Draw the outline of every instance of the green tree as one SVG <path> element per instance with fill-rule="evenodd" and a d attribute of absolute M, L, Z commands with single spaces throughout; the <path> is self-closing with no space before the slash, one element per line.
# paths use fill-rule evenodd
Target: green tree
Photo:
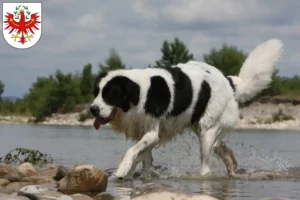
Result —
<path fill-rule="evenodd" d="M 100 73 L 109 71 L 119 69 L 125 69 L 126 67 L 122 60 L 120 56 L 115 49 L 110 49 L 109 57 L 105 60 L 105 64 L 99 63 Z"/>
<path fill-rule="evenodd" d="M 161 68 L 165 68 L 170 67 L 179 63 L 185 63 L 191 60 L 194 60 L 193 54 L 190 53 L 185 44 L 176 37 L 175 38 L 173 42 L 169 42 L 166 40 L 163 42 L 161 50 L 162 54 L 162 56 L 160 60 L 156 61 L 156 67 Z"/>
<path fill-rule="evenodd" d="M 236 75 L 238 74 L 241 67 L 247 56 L 242 50 L 238 50 L 237 47 L 225 44 L 221 47 L 223 48 L 217 49 L 213 48 L 208 54 L 203 54 L 203 59 L 206 63 L 211 65 L 217 68 L 221 71 L 222 71 L 225 76 L 232 75 Z"/>
<path fill-rule="evenodd" d="M 4 87 L 5 87 L 2 81 L 0 81 L 0 101 L 2 101 L 2 95 L 4 91 Z"/>
<path fill-rule="evenodd" d="M 94 76 L 92 73 L 92 65 L 90 64 L 86 64 L 88 65 L 85 65 L 82 71 L 80 83 L 80 87 L 82 99 L 83 103 L 88 102 L 93 98 L 93 90 Z"/>

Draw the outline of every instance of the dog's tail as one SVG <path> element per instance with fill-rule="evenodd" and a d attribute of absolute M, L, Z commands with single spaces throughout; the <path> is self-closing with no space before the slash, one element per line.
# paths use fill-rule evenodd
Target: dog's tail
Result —
<path fill-rule="evenodd" d="M 239 102 L 244 102 L 249 100 L 256 96 L 259 92 L 268 87 L 268 86 L 271 81 L 272 75 L 274 71 L 274 68 L 281 55 L 283 51 L 283 45 L 281 41 L 277 39 L 271 39 L 257 46 L 248 56 L 241 68 L 238 76 L 227 76 L 232 86 L 235 91 L 235 99 Z"/>

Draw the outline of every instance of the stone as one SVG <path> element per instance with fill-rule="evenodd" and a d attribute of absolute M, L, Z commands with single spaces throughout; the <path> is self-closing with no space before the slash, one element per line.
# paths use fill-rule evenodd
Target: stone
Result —
<path fill-rule="evenodd" d="M 74 194 L 70 196 L 73 200 L 92 200 L 94 199 L 84 194 Z"/>
<path fill-rule="evenodd" d="M 61 165 L 59 165 L 56 170 L 55 176 L 53 176 L 53 179 L 57 181 L 61 181 L 60 180 L 65 177 L 70 170 L 70 169 Z"/>
<path fill-rule="evenodd" d="M 39 185 L 28 185 L 30 186 L 26 186 L 20 189 L 17 195 L 19 196 L 23 196 L 27 197 L 32 200 L 53 200 L 58 198 L 64 194 L 62 194 L 56 191 L 51 191 L 46 187 Z"/>
<path fill-rule="evenodd" d="M 19 173 L 17 169 L 11 167 L 3 164 L 0 164 L 0 177 L 1 179 L 5 179 L 9 181 L 10 182 L 15 182 L 19 181 L 27 175 L 22 174 L 24 173 Z"/>
<path fill-rule="evenodd" d="M 58 191 L 67 192 L 81 193 L 90 192 L 102 192 L 106 191 L 108 179 L 108 175 L 104 172 L 96 167 L 97 166 L 89 165 L 80 165 L 71 169 L 65 177 L 58 182 Z"/>
<path fill-rule="evenodd" d="M 21 180 L 24 182 L 28 182 L 34 184 L 43 184 L 54 183 L 54 180 L 47 177 L 39 176 L 29 176 L 31 177 L 27 177 Z"/>
<path fill-rule="evenodd" d="M 38 173 L 42 176 L 48 177 L 51 178 L 56 175 L 56 172 L 59 165 L 56 164 L 52 164 L 46 168 L 44 168 L 36 169 Z"/>
<path fill-rule="evenodd" d="M 180 200 L 184 199 L 191 200 L 219 200 L 211 196 L 199 194 L 186 194 L 180 191 L 164 186 L 157 184 L 150 183 L 148 184 L 144 184 L 136 188 L 131 192 L 130 199 L 135 200 L 159 199 L 165 199 Z"/>
<path fill-rule="evenodd" d="M 8 185 L 10 182 L 8 180 L 4 179 L 0 179 L 0 186 L 4 186 L 4 187 Z"/>
<path fill-rule="evenodd" d="M 45 186 L 35 185 L 30 185 L 23 187 L 18 191 L 21 192 L 33 194 L 37 194 L 42 193 L 48 191 L 48 188 L 44 187 Z"/>
<path fill-rule="evenodd" d="M 24 196 L 30 199 L 31 200 L 55 200 L 61 197 L 63 194 L 60 193 L 55 191 L 46 191 L 39 193 L 33 193 L 35 194 L 23 192 L 19 191 L 21 192 L 18 192 L 18 196 Z"/>
<path fill-rule="evenodd" d="M 114 200 L 115 198 L 112 194 L 105 192 L 98 194 L 92 198 L 95 200 Z"/>
<path fill-rule="evenodd" d="M 29 185 L 32 183 L 24 182 L 15 182 L 11 183 L 8 185 L 6 187 L 7 190 L 12 190 L 17 191 L 21 188 L 25 186 Z"/>
<path fill-rule="evenodd" d="M 31 200 L 29 198 L 20 196 L 14 196 L 1 193 L 0 194 L 0 200 Z"/>
<path fill-rule="evenodd" d="M 72 200 L 74 199 L 70 196 L 66 195 L 63 195 L 58 198 L 55 200 Z"/>
<path fill-rule="evenodd" d="M 27 162 L 26 162 L 22 164 L 18 167 L 19 172 L 26 174 L 28 176 L 33 176 L 38 175 L 38 173 L 32 165 L 31 163 Z"/>

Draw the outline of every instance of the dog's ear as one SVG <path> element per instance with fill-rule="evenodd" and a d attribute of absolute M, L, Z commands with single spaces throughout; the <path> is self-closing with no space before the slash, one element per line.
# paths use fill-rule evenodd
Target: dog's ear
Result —
<path fill-rule="evenodd" d="M 128 80 L 128 82 L 125 86 L 126 93 L 128 94 L 129 100 L 131 102 L 136 106 L 138 103 L 139 102 L 140 88 L 137 84 L 130 80 Z"/>

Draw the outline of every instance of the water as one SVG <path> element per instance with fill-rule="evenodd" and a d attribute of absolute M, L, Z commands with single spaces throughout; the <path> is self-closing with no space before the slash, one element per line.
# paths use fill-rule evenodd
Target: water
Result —
<path fill-rule="evenodd" d="M 201 179 L 198 174 L 200 165 L 199 156 L 199 147 L 196 137 L 192 134 L 185 134 L 183 137 L 179 136 L 176 140 L 164 147 L 154 150 L 153 154 L 155 165 L 160 165 L 167 168 L 167 170 L 159 173 L 159 178 L 154 178 L 152 182 L 161 183 L 186 192 L 208 194 L 221 199 L 240 200 L 260 199 L 267 197 L 278 197 L 294 199 L 300 199 L 300 179 L 264 180 L 233 180 L 226 177 L 224 166 L 216 156 L 211 160 L 211 164 L 217 177 L 212 179 Z M 0 124 L 0 157 L 4 155 L 9 151 L 17 147 L 36 149 L 44 153 L 50 153 L 54 159 L 56 163 L 71 167 L 77 164 L 93 164 L 103 169 L 111 168 L 115 168 L 118 164 L 125 151 L 133 144 L 129 141 L 126 141 L 123 136 L 114 134 L 111 129 L 103 127 L 98 132 L 91 127 L 59 126 Z M 239 167 L 250 169 L 279 170 L 283 170 L 291 167 L 300 166 L 300 132 L 292 131 L 278 131 L 244 130 L 234 132 L 226 139 L 230 140 L 228 144 L 233 150 L 239 163 Z M 143 183 L 137 179 L 136 181 L 123 183 L 109 182 L 107 191 L 115 194 L 128 193 L 128 188 L 133 188 Z"/>

